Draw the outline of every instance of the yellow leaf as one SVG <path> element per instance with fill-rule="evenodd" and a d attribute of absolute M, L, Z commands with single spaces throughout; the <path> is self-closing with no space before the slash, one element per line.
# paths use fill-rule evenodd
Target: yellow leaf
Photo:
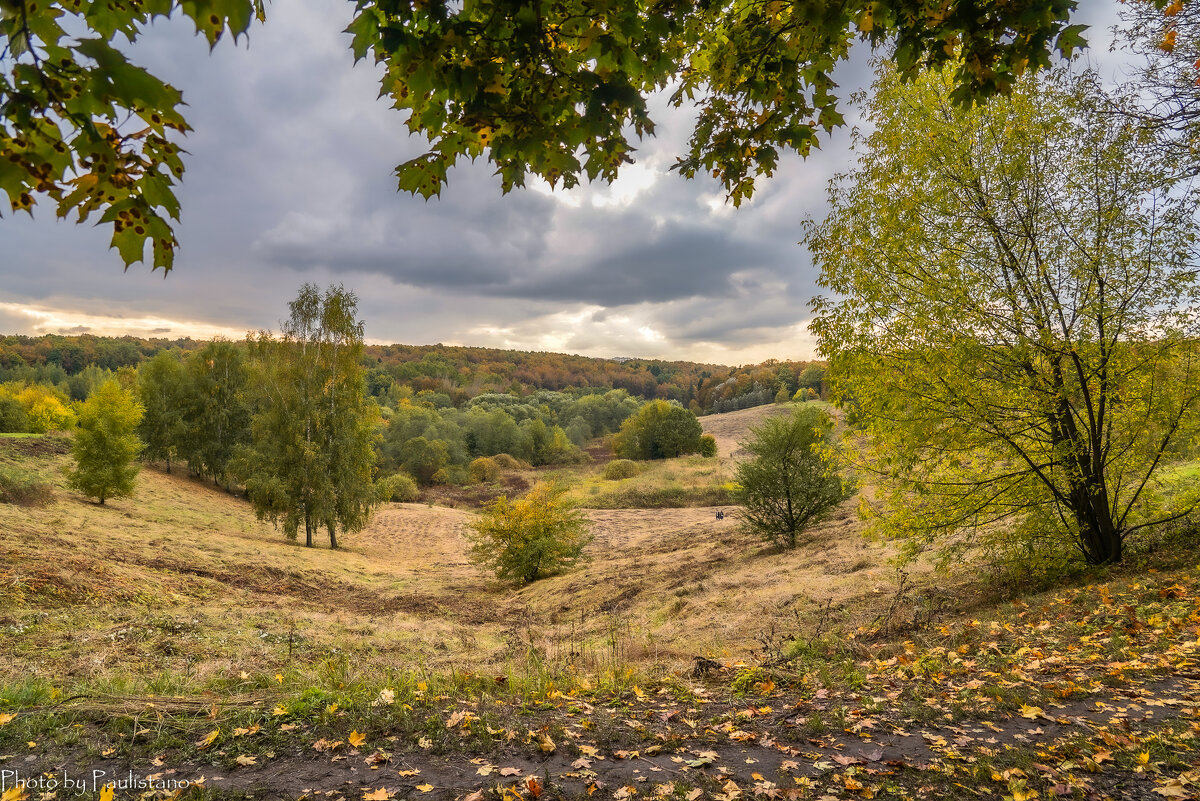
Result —
<path fill-rule="evenodd" d="M 430 784 L 422 784 L 416 786 L 416 789 L 423 793 L 427 793 L 433 790 L 434 786 Z"/>
<path fill-rule="evenodd" d="M 363 801 L 387 801 L 391 796 L 387 790 L 383 788 L 370 792 L 364 793 L 363 797 Z"/>
<path fill-rule="evenodd" d="M 287 714 L 287 709 L 281 704 L 277 704 L 272 711 L 273 716 L 281 716 Z"/>
<path fill-rule="evenodd" d="M 243 755 L 239 755 L 236 759 L 237 763 L 243 766 L 248 766 L 256 764 L 256 758 L 254 757 Z"/>
<path fill-rule="evenodd" d="M 355 730 L 348 736 L 348 741 L 350 745 L 357 748 L 365 742 L 365 735 Z"/>
<path fill-rule="evenodd" d="M 24 784 L 4 790 L 0 797 L 0 801 L 24 801 L 27 797 L 27 792 Z"/>
<path fill-rule="evenodd" d="M 420 770 L 414 769 L 408 770 L 401 770 L 397 772 L 400 777 L 410 777 L 415 776 L 420 774 Z"/>
<path fill-rule="evenodd" d="M 867 8 L 859 18 L 856 24 L 861 33 L 870 33 L 873 29 L 873 7 L 869 6 Z"/>
<path fill-rule="evenodd" d="M 327 706 L 326 711 L 329 714 L 333 714 L 337 712 L 340 706 L 336 703 L 334 703 Z"/>
<path fill-rule="evenodd" d="M 10 722 L 15 719 L 16 715 L 12 713 L 0 713 L 0 727 Z"/>
<path fill-rule="evenodd" d="M 1023 717 L 1033 720 L 1044 716 L 1044 711 L 1042 708 L 1035 706 L 1023 705 L 1020 710 Z"/>
<path fill-rule="evenodd" d="M 212 731 L 200 740 L 196 741 L 195 745 L 202 749 L 206 748 L 212 745 L 220 734 L 220 730 L 219 728 Z"/>
<path fill-rule="evenodd" d="M 283 678 L 282 674 L 278 673 L 277 673 L 275 677 L 278 683 L 281 684 L 283 683 Z"/>
<path fill-rule="evenodd" d="M 110 783 L 104 786 L 99 795 L 99 801 L 113 801 L 115 793 L 114 785 Z"/>

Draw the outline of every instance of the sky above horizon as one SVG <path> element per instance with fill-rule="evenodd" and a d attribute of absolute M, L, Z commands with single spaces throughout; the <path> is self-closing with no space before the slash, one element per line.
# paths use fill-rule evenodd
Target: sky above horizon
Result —
<path fill-rule="evenodd" d="M 157 23 L 137 44 L 133 60 L 182 90 L 192 131 L 184 141 L 187 171 L 179 191 L 183 211 L 175 269 L 167 276 L 138 264 L 123 273 L 117 253 L 107 249 L 110 230 L 58 220 L 45 200 L 33 217 L 7 214 L 0 222 L 0 334 L 91 333 L 109 335 L 242 338 L 247 331 L 277 327 L 301 283 L 342 284 L 357 293 L 368 340 L 377 343 L 450 344 L 738 364 L 813 356 L 809 302 L 819 291 L 810 257 L 800 242 L 803 221 L 823 216 L 828 180 L 852 166 L 848 130 L 838 131 L 805 161 L 787 153 L 773 179 L 761 180 L 754 199 L 735 210 L 712 179 L 685 180 L 668 169 L 683 150 L 693 116 L 654 98 L 658 135 L 643 142 L 617 182 L 553 191 L 541 183 L 504 195 L 484 160 L 455 166 L 441 198 L 428 201 L 395 191 L 394 166 L 425 151 L 423 139 L 408 136 L 401 115 L 378 96 L 378 70 L 368 62 L 354 65 L 344 30 L 354 6 L 344 0 L 270 4 L 267 21 L 237 43 L 222 41 L 213 51 L 180 19 Z M 1120 59 L 1109 51 L 1116 1 L 1087 2 L 1078 19 L 1092 25 L 1090 58 L 1111 66 Z M 859 47 L 856 58 L 838 73 L 842 98 L 869 80 L 868 54 Z"/>

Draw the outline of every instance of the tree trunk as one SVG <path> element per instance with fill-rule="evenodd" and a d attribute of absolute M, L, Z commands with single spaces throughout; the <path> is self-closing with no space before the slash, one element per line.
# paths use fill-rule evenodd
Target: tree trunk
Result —
<path fill-rule="evenodd" d="M 306 547 L 313 547 L 313 524 L 310 516 L 306 514 L 305 518 L 306 540 Z"/>
<path fill-rule="evenodd" d="M 169 476 L 171 473 L 171 458 L 169 454 L 167 454 L 166 459 L 166 471 Z"/>
<path fill-rule="evenodd" d="M 1091 565 L 1113 564 L 1122 561 L 1122 540 L 1109 507 L 1105 483 L 1102 478 L 1082 481 L 1072 489 L 1070 498 L 1072 510 L 1079 528 L 1079 536 L 1086 560 Z"/>
<path fill-rule="evenodd" d="M 331 524 L 327 526 L 330 540 L 330 548 L 336 550 L 338 547 L 336 532 L 336 527 Z"/>

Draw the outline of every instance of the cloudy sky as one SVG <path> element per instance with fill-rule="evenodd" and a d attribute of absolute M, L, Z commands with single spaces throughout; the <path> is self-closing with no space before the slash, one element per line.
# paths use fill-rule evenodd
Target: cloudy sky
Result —
<path fill-rule="evenodd" d="M 213 52 L 180 20 L 158 24 L 140 42 L 134 59 L 182 90 L 194 132 L 185 139 L 187 173 L 180 191 L 184 212 L 178 234 L 183 248 L 169 277 L 137 265 L 124 273 L 115 251 L 107 251 L 107 229 L 56 221 L 52 210 L 0 219 L 0 333 L 92 333 L 240 338 L 249 329 L 276 327 L 300 284 L 341 282 L 358 294 L 369 341 L 445 343 L 578 353 L 596 356 L 631 355 L 736 364 L 812 355 L 807 302 L 817 291 L 811 259 L 798 241 L 805 218 L 821 217 L 827 181 L 849 165 L 848 135 L 842 131 L 805 162 L 794 156 L 740 210 L 727 206 L 715 181 L 686 181 L 668 170 L 688 134 L 690 117 L 658 105 L 659 136 L 642 143 L 636 161 L 614 185 L 595 184 L 566 192 L 541 185 L 503 195 L 486 162 L 458 165 L 439 201 L 396 193 L 394 165 L 423 152 L 422 139 L 407 137 L 402 116 L 378 99 L 377 69 L 353 64 L 344 30 L 353 6 L 344 0 L 271 3 L 268 20 L 238 44 L 223 40 Z M 1115 0 L 1086 0 L 1083 21 L 1092 23 L 1093 58 L 1107 59 Z M 866 52 L 839 75 L 845 93 L 867 77 Z"/>

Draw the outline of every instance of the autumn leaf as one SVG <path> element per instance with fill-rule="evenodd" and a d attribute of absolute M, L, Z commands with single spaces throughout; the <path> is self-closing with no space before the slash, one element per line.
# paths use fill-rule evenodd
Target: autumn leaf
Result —
<path fill-rule="evenodd" d="M 433 790 L 434 786 L 430 784 L 426 783 L 426 784 L 417 785 L 415 789 L 423 793 L 427 793 Z"/>
<path fill-rule="evenodd" d="M 0 795 L 0 801 L 24 801 L 27 797 L 27 792 L 24 784 L 15 786 L 3 791 Z"/>
<path fill-rule="evenodd" d="M 416 776 L 420 774 L 420 769 L 407 769 L 403 770 L 397 771 L 397 774 L 401 777 L 409 777 Z"/>
<path fill-rule="evenodd" d="M 347 739 L 350 745 L 356 748 L 360 746 L 364 743 L 366 738 L 364 734 L 360 733 L 355 729 L 348 737 Z"/>
<path fill-rule="evenodd" d="M 10 722 L 15 719 L 16 715 L 12 713 L 0 713 L 0 727 Z"/>
<path fill-rule="evenodd" d="M 255 757 L 243 755 L 240 755 L 236 757 L 237 764 L 244 766 L 248 766 L 257 764 L 257 761 Z"/>
<path fill-rule="evenodd" d="M 504 777 L 519 776 L 523 771 L 519 768 L 509 767 L 505 767 L 500 769 L 500 775 Z"/>
<path fill-rule="evenodd" d="M 1045 717 L 1044 710 L 1040 707 L 1027 705 L 1023 705 L 1020 709 L 1021 716 L 1031 720 L 1034 720 L 1040 717 Z"/>
<path fill-rule="evenodd" d="M 384 788 L 380 788 L 371 792 L 365 792 L 362 797 L 364 801 L 388 801 L 394 794 Z"/>
<path fill-rule="evenodd" d="M 281 716 L 287 714 L 287 709 L 281 704 L 277 704 L 272 711 L 272 716 Z"/>
<path fill-rule="evenodd" d="M 115 785 L 111 783 L 105 785 L 102 789 L 99 795 L 99 801 L 113 801 L 115 793 Z"/>
<path fill-rule="evenodd" d="M 204 749 L 212 745 L 218 737 L 220 733 L 220 728 L 213 730 L 200 740 L 196 741 L 195 745 L 200 749 Z"/>
<path fill-rule="evenodd" d="M 542 785 L 536 777 L 529 777 L 526 781 L 525 785 L 531 797 L 536 801 L 542 793 Z"/>

